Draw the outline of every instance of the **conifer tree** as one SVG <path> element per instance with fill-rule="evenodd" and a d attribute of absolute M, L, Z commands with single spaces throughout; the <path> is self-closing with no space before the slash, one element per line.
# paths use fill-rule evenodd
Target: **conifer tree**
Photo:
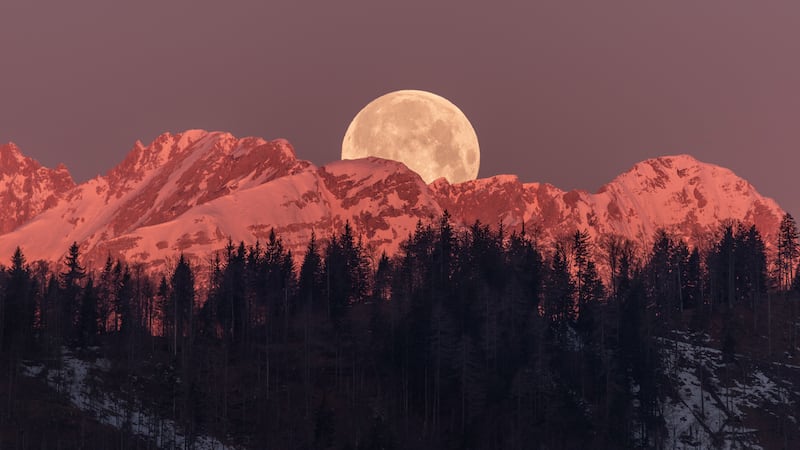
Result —
<path fill-rule="evenodd" d="M 61 291 L 57 275 L 53 274 L 47 280 L 41 305 L 40 314 L 42 318 L 46 339 L 45 345 L 50 348 L 57 344 L 61 337 L 59 314 Z"/>
<path fill-rule="evenodd" d="M 337 326 L 341 325 L 341 319 L 348 306 L 363 299 L 367 293 L 368 281 L 368 264 L 361 247 L 356 241 L 349 220 L 345 225 L 343 232 L 337 237 L 332 239 L 326 251 L 324 266 L 324 276 L 328 301 L 329 315 Z"/>
<path fill-rule="evenodd" d="M 683 284 L 682 288 L 684 291 L 684 307 L 701 309 L 702 305 L 702 284 L 701 259 L 699 250 L 696 246 L 692 250 L 687 261 L 686 274 L 683 278 Z"/>
<path fill-rule="evenodd" d="M 437 269 L 437 284 L 443 288 L 447 285 L 452 273 L 454 260 L 455 234 L 450 222 L 451 218 L 449 212 L 445 210 L 439 222 L 438 239 L 438 246 L 436 256 L 438 260 Z"/>
<path fill-rule="evenodd" d="M 538 316 L 538 312 L 543 274 L 543 263 L 541 255 L 527 235 L 523 226 L 521 233 L 511 233 L 506 258 L 510 276 L 508 288 L 511 308 L 508 312 L 510 321 L 509 338 L 516 349 L 525 354 L 530 343 L 531 328 L 534 320 Z"/>
<path fill-rule="evenodd" d="M 78 321 L 79 342 L 83 345 L 94 345 L 98 331 L 98 315 L 97 311 L 98 303 L 93 281 L 90 276 L 81 296 L 80 313 Z"/>
<path fill-rule="evenodd" d="M 188 261 L 182 253 L 171 278 L 170 301 L 169 306 L 173 331 L 172 342 L 173 355 L 177 355 L 179 347 L 184 354 L 188 354 L 189 346 L 193 333 L 192 323 L 194 310 L 195 291 L 194 276 Z"/>
<path fill-rule="evenodd" d="M 98 285 L 96 289 L 98 294 L 98 304 L 99 332 L 102 333 L 116 331 L 116 315 L 115 308 L 116 304 L 115 297 L 117 289 L 116 284 L 116 278 L 114 275 L 114 263 L 110 255 L 108 255 L 102 271 L 100 275 Z"/>
<path fill-rule="evenodd" d="M 571 241 L 572 263 L 575 269 L 575 279 L 579 306 L 587 300 L 583 297 L 586 292 L 583 287 L 584 275 L 586 267 L 590 260 L 590 237 L 587 230 L 576 230 L 571 237 Z"/>
<path fill-rule="evenodd" d="M 80 301 L 79 296 L 82 289 L 82 282 L 86 275 L 85 270 L 80 264 L 80 249 L 76 242 L 73 242 L 68 251 L 65 261 L 66 271 L 61 273 L 62 296 L 60 302 L 59 313 L 61 325 L 62 336 L 74 335 L 73 333 L 76 320 L 78 316 Z"/>
<path fill-rule="evenodd" d="M 674 262 L 676 261 L 674 257 L 675 243 L 665 230 L 657 230 L 654 242 L 645 271 L 646 276 L 648 296 L 655 304 L 659 311 L 666 313 L 672 306 L 676 304 L 677 294 Z"/>
<path fill-rule="evenodd" d="M 168 307 L 169 305 L 170 294 L 169 287 L 166 276 L 162 276 L 157 291 L 158 318 L 161 325 L 160 336 L 164 337 L 168 337 L 170 333 L 168 324 L 172 322 L 169 319 L 170 316 Z"/>
<path fill-rule="evenodd" d="M 323 296 L 322 273 L 322 263 L 317 246 L 315 231 L 312 231 L 303 261 L 301 265 L 298 283 L 298 300 L 303 312 L 303 366 L 304 400 L 306 415 L 308 415 L 311 407 L 312 382 L 311 377 L 311 343 L 315 328 L 312 323 L 313 318 L 321 312 L 320 304 Z"/>
<path fill-rule="evenodd" d="M 581 273 L 580 281 L 578 321 L 578 325 L 584 328 L 590 333 L 594 326 L 594 312 L 597 308 L 599 303 L 605 299 L 605 289 L 600 279 L 594 262 L 590 258 L 585 262 L 585 267 Z"/>
<path fill-rule="evenodd" d="M 63 284 L 65 289 L 70 289 L 80 287 L 80 284 L 86 275 L 84 267 L 81 266 L 79 261 L 80 255 L 80 248 L 77 244 L 77 242 L 73 242 L 68 251 L 68 255 L 66 257 L 65 263 L 67 270 L 66 272 L 62 273 Z"/>
<path fill-rule="evenodd" d="M 574 305 L 575 286 L 570 275 L 569 268 L 567 261 L 566 249 L 563 245 L 557 244 L 552 257 L 545 284 L 544 301 L 544 306 L 545 312 L 551 322 L 558 324 L 563 324 L 574 319 L 575 310 Z"/>
<path fill-rule="evenodd" d="M 115 329 L 123 335 L 129 334 L 131 330 L 133 323 L 132 317 L 133 313 L 133 295 L 131 283 L 131 275 L 128 266 L 118 261 L 114 269 L 116 279 L 114 297 L 115 302 L 114 306 L 115 316 Z"/>
<path fill-rule="evenodd" d="M 779 288 L 783 290 L 788 290 L 791 286 L 794 276 L 794 270 L 800 255 L 800 245 L 797 240 L 800 235 L 796 221 L 791 214 L 786 213 L 781 221 L 779 229 L 777 247 L 777 262 L 778 280 Z"/>
<path fill-rule="evenodd" d="M 620 235 L 612 234 L 606 234 L 601 237 L 600 242 L 600 248 L 605 259 L 606 266 L 609 270 L 609 281 L 607 285 L 610 298 L 616 298 L 620 295 L 621 285 L 630 275 L 631 267 L 635 254 L 635 244 L 630 240 Z"/>
<path fill-rule="evenodd" d="M 246 249 L 243 241 L 236 247 L 230 239 L 225 250 L 225 259 L 220 288 L 218 294 L 216 316 L 221 326 L 225 342 L 234 347 L 238 347 L 243 343 L 246 330 L 246 319 L 245 277 Z"/>
<path fill-rule="evenodd" d="M 738 301 L 747 301 L 754 309 L 757 300 L 761 294 L 765 292 L 767 287 L 767 268 L 766 247 L 760 233 L 754 224 L 748 228 L 740 227 L 737 237 L 737 247 L 739 251 L 737 257 L 736 277 L 738 282 L 737 293 Z"/>
<path fill-rule="evenodd" d="M 30 347 L 32 342 L 35 312 L 34 293 L 34 287 L 29 268 L 21 249 L 17 247 L 12 257 L 11 267 L 7 271 L 7 282 L 5 289 L 2 308 L 2 329 L 0 329 L 0 350 L 12 350 L 15 356 L 20 354 Z"/>
<path fill-rule="evenodd" d="M 315 232 L 312 232 L 300 270 L 299 281 L 299 291 L 301 300 L 306 306 L 310 312 L 316 308 L 322 297 L 322 279 L 323 275 L 322 270 L 322 262 L 317 245 Z"/>

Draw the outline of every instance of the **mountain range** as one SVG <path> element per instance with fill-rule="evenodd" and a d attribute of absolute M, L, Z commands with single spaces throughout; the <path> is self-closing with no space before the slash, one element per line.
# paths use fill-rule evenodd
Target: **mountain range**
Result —
<path fill-rule="evenodd" d="M 456 227 L 465 228 L 476 221 L 518 230 L 524 225 L 544 245 L 577 229 L 586 229 L 593 238 L 615 233 L 647 247 L 660 227 L 691 245 L 701 245 L 729 218 L 758 226 L 768 244 L 773 242 L 784 211 L 775 201 L 759 194 L 751 184 L 727 169 L 699 161 L 688 155 L 665 156 L 640 162 L 593 193 L 580 190 L 565 191 L 547 183 L 523 183 L 514 175 L 500 175 L 452 185 L 443 178 L 428 184 L 402 163 L 375 158 L 337 161 L 320 167 L 298 158 L 290 143 L 281 139 L 270 141 L 255 137 L 237 138 L 228 133 L 191 130 L 180 133 L 163 133 L 147 146 L 137 141 L 124 160 L 106 174 L 76 185 L 65 166 L 46 169 L 11 143 L 0 147 L 0 255 L 11 255 L 18 245 L 29 260 L 60 261 L 73 241 L 79 244 L 88 268 L 98 268 L 109 255 L 156 270 L 168 268 L 181 252 L 202 265 L 230 239 L 250 243 L 266 240 L 272 228 L 297 257 L 302 255 L 313 230 L 322 243 L 348 221 L 374 257 L 385 251 L 392 255 L 420 222 L 434 223 L 447 209 Z"/>

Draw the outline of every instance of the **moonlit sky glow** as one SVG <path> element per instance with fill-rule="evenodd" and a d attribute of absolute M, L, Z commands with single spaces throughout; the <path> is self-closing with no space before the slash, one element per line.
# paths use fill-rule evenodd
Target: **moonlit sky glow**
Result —
<path fill-rule="evenodd" d="M 451 100 L 468 116 L 481 140 L 481 177 L 513 172 L 525 181 L 546 181 L 565 189 L 581 188 L 593 191 L 639 160 L 665 154 L 690 153 L 702 160 L 729 167 L 796 215 L 800 212 L 797 175 L 800 158 L 800 1 L 707 0 L 700 2 L 644 2 L 636 0 L 444 1 L 377 2 L 366 0 L 323 2 L 296 0 L 218 2 L 209 0 L 110 2 L 97 0 L 3 0 L 0 4 L 0 142 L 15 141 L 25 152 L 51 168 L 64 161 L 79 182 L 104 172 L 122 160 L 137 138 L 147 143 L 162 132 L 198 128 L 230 131 L 238 136 L 286 137 L 294 144 L 300 157 L 321 165 L 339 158 L 343 134 L 350 120 L 365 104 L 388 91 L 421 88 Z"/>

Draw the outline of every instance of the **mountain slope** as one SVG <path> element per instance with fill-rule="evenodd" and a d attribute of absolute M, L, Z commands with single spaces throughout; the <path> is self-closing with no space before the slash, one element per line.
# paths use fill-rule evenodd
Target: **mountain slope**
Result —
<path fill-rule="evenodd" d="M 669 156 L 642 161 L 595 192 L 564 191 L 545 183 L 521 183 L 515 176 L 503 175 L 452 185 L 442 178 L 428 185 L 401 163 L 375 158 L 334 162 L 322 167 L 297 159 L 288 141 L 253 138 L 238 139 L 227 133 L 193 130 L 178 134 L 163 134 L 147 147 L 138 142 L 123 162 L 106 174 L 69 189 L 56 190 L 28 214 L 34 219 L 22 225 L 18 217 L 2 217 L 8 228 L 0 238 L 0 254 L 10 255 L 16 245 L 21 245 L 29 259 L 59 260 L 73 241 L 79 242 L 90 267 L 97 267 L 109 255 L 161 269 L 182 251 L 201 263 L 230 239 L 252 243 L 266 238 L 273 227 L 297 256 L 301 255 L 313 230 L 322 242 L 349 221 L 374 257 L 381 251 L 394 252 L 419 222 L 430 223 L 448 209 L 456 226 L 470 226 L 476 219 L 494 226 L 501 222 L 508 228 L 518 229 L 523 225 L 545 245 L 577 229 L 587 229 L 594 238 L 607 234 L 619 234 L 646 246 L 659 227 L 693 244 L 716 232 L 722 222 L 732 218 L 757 225 L 769 243 L 773 241 L 783 211 L 773 200 L 761 196 L 754 187 L 728 170 L 684 155 Z M 52 172 L 72 182 L 65 168 Z"/>
<path fill-rule="evenodd" d="M 32 221 L 0 237 L 0 252 L 21 244 L 30 259 L 57 260 L 73 240 L 79 242 L 84 252 L 91 251 L 109 240 L 142 227 L 167 222 L 196 207 L 218 198 L 302 170 L 311 164 L 296 159 L 293 150 L 288 142 L 281 140 L 269 142 L 259 138 L 238 139 L 227 133 L 209 133 L 198 129 L 178 134 L 164 133 L 146 147 L 137 142 L 123 162 L 104 176 L 97 177 L 73 188 L 64 194 L 60 200 L 53 202 Z"/>
<path fill-rule="evenodd" d="M 359 231 L 366 244 L 374 249 L 396 250 L 401 240 L 414 230 L 417 220 L 438 217 L 442 212 L 419 177 L 397 162 L 377 159 L 336 162 L 321 168 L 310 166 L 299 173 L 287 176 L 219 198 L 194 208 L 172 221 L 144 227 L 102 243 L 90 251 L 93 259 L 109 254 L 154 265 L 161 265 L 183 252 L 199 260 L 223 247 L 229 237 L 235 241 L 253 242 L 266 240 L 273 228 L 296 255 L 301 255 L 314 230 L 323 243 L 331 233 L 339 232 L 347 220 Z"/>

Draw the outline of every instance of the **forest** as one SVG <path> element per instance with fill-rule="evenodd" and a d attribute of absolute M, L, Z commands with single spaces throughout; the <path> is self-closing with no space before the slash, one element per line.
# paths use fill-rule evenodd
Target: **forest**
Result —
<path fill-rule="evenodd" d="M 661 405 L 671 389 L 664 362 L 674 331 L 704 339 L 719 350 L 733 371 L 747 360 L 765 363 L 796 358 L 800 251 L 797 226 L 791 215 L 784 216 L 776 242 L 765 242 L 756 227 L 729 220 L 705 242 L 694 247 L 660 230 L 649 247 L 610 234 L 593 240 L 580 229 L 547 246 L 538 242 L 534 230 L 508 230 L 476 222 L 465 230 L 455 229 L 447 213 L 428 224 L 420 222 L 395 256 L 370 254 L 349 223 L 323 245 L 312 235 L 303 256 L 295 258 L 274 231 L 266 242 L 229 244 L 210 261 L 200 264 L 178 254 L 168 274 L 154 275 L 140 266 L 109 259 L 99 271 L 84 268 L 78 244 L 72 245 L 61 265 L 27 260 L 19 248 L 0 272 L 0 445 L 4 448 L 201 448 L 197 440 L 205 434 L 235 448 L 317 449 L 492 449 L 657 448 L 668 432 Z M 92 389 L 111 393 L 155 421 L 169 421 L 183 432 L 183 441 L 156 440 L 134 433 L 130 426 L 112 427 L 74 406 L 44 378 L 24 374 L 26 364 L 57 370 L 65 354 L 109 364 Z M 797 426 L 779 418 L 765 425 L 787 448 L 798 441 Z"/>

